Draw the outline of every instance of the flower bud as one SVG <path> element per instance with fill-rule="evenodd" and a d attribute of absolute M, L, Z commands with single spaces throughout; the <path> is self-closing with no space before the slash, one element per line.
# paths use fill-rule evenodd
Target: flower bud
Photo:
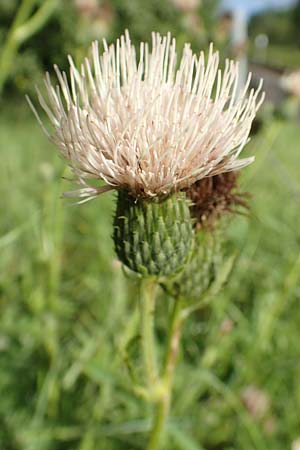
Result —
<path fill-rule="evenodd" d="M 221 253 L 222 242 L 220 236 L 216 233 L 212 233 L 204 230 L 200 230 L 195 233 L 195 244 L 190 258 L 183 270 L 174 281 L 168 283 L 164 286 L 169 293 L 176 297 L 180 296 L 185 298 L 189 301 L 198 301 L 201 297 L 210 287 L 216 279 L 222 263 L 222 251 Z"/>

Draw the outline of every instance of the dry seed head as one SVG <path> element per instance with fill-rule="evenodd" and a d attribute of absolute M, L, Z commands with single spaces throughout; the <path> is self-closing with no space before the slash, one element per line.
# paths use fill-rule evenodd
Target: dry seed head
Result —
<path fill-rule="evenodd" d="M 243 91 L 237 95 L 239 71 L 238 63 L 227 60 L 223 72 L 219 67 L 219 54 L 210 46 L 208 57 L 202 51 L 198 56 L 192 53 L 189 43 L 185 45 L 181 59 L 177 61 L 176 42 L 169 33 L 163 37 L 156 33 L 152 33 L 152 48 L 146 43 L 140 43 L 139 60 L 127 31 L 116 43 L 109 46 L 104 40 L 104 51 L 100 56 L 97 42 L 92 43 L 91 60 L 86 59 L 78 70 L 71 57 L 69 78 L 55 66 L 58 83 L 57 87 L 52 85 L 49 74 L 45 77 L 46 99 L 37 88 L 39 102 L 53 124 L 53 131 L 47 131 L 29 99 L 29 101 L 50 140 L 57 146 L 70 165 L 81 188 L 65 195 L 82 197 L 86 201 L 109 189 L 120 188 L 127 190 L 135 197 L 151 197 L 162 196 L 188 187 L 195 182 L 205 177 L 242 168 L 253 161 L 253 157 L 238 159 L 243 147 L 247 143 L 252 121 L 265 96 L 261 92 L 262 83 L 257 90 L 248 92 L 250 75 Z M 106 185 L 88 184 L 89 179 L 105 181 Z"/>

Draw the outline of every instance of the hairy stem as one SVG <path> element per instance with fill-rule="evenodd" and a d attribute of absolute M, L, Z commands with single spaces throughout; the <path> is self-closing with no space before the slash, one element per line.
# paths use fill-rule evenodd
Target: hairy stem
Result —
<path fill-rule="evenodd" d="M 158 450 L 163 436 L 165 424 L 168 416 L 171 400 L 173 379 L 180 342 L 181 332 L 184 316 L 181 312 L 181 303 L 179 299 L 175 301 L 175 302 L 169 327 L 168 334 L 168 339 L 163 371 L 161 379 L 163 388 L 162 394 L 160 398 L 157 402 L 154 418 L 153 426 L 147 450 Z"/>

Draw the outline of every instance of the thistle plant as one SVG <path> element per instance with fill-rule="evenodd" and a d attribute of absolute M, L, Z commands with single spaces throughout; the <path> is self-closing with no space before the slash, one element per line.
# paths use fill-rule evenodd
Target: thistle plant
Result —
<path fill-rule="evenodd" d="M 219 242 L 206 225 L 234 204 L 243 202 L 242 198 L 232 193 L 236 183 L 231 181 L 230 174 L 252 163 L 255 157 L 239 158 L 240 153 L 247 142 L 252 122 L 264 96 L 261 92 L 262 85 L 249 92 L 250 76 L 242 92 L 238 92 L 239 69 L 237 63 L 226 60 L 223 72 L 219 67 L 219 56 L 211 44 L 207 57 L 202 51 L 197 57 L 192 51 L 189 44 L 185 45 L 181 59 L 177 61 L 176 40 L 169 35 L 162 37 L 157 33 L 152 34 L 152 46 L 141 42 L 137 59 L 135 47 L 131 44 L 129 32 L 109 46 L 104 40 L 104 51 L 100 56 L 97 42 L 93 43 L 90 55 L 78 69 L 70 57 L 70 76 L 55 67 L 58 84 L 53 86 L 49 74 L 45 77 L 46 97 L 37 89 L 39 103 L 48 116 L 53 127 L 48 131 L 32 103 L 28 100 L 40 124 L 48 137 L 58 148 L 70 166 L 79 188 L 63 195 L 80 198 L 78 203 L 84 203 L 109 190 L 117 190 L 117 200 L 113 228 L 113 236 L 116 253 L 122 263 L 139 278 L 141 286 L 140 305 L 140 321 L 141 349 L 144 372 L 143 381 L 134 390 L 154 405 L 153 425 L 149 437 L 148 450 L 157 450 L 162 442 L 163 433 L 171 402 L 172 383 L 179 346 L 182 323 L 192 309 L 182 297 L 199 299 L 217 275 L 218 270 L 217 257 Z M 157 360 L 155 328 L 155 308 L 157 291 L 160 285 L 168 286 L 172 295 L 167 342 L 163 363 Z M 229 188 L 218 190 L 222 179 Z M 192 292 L 181 292 L 182 285 Z"/>

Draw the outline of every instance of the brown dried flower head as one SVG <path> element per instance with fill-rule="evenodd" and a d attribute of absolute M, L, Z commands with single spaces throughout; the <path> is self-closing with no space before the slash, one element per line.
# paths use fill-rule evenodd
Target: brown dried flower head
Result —
<path fill-rule="evenodd" d="M 235 213 L 240 212 L 240 207 L 244 208 L 244 209 L 248 207 L 247 202 L 248 194 L 239 192 L 238 183 L 239 172 L 227 172 L 225 173 L 202 179 L 193 184 L 187 191 L 187 195 L 192 201 L 191 213 L 196 220 L 196 224 L 197 228 L 204 228 L 208 229 L 212 228 L 219 218 L 225 213 Z"/>

